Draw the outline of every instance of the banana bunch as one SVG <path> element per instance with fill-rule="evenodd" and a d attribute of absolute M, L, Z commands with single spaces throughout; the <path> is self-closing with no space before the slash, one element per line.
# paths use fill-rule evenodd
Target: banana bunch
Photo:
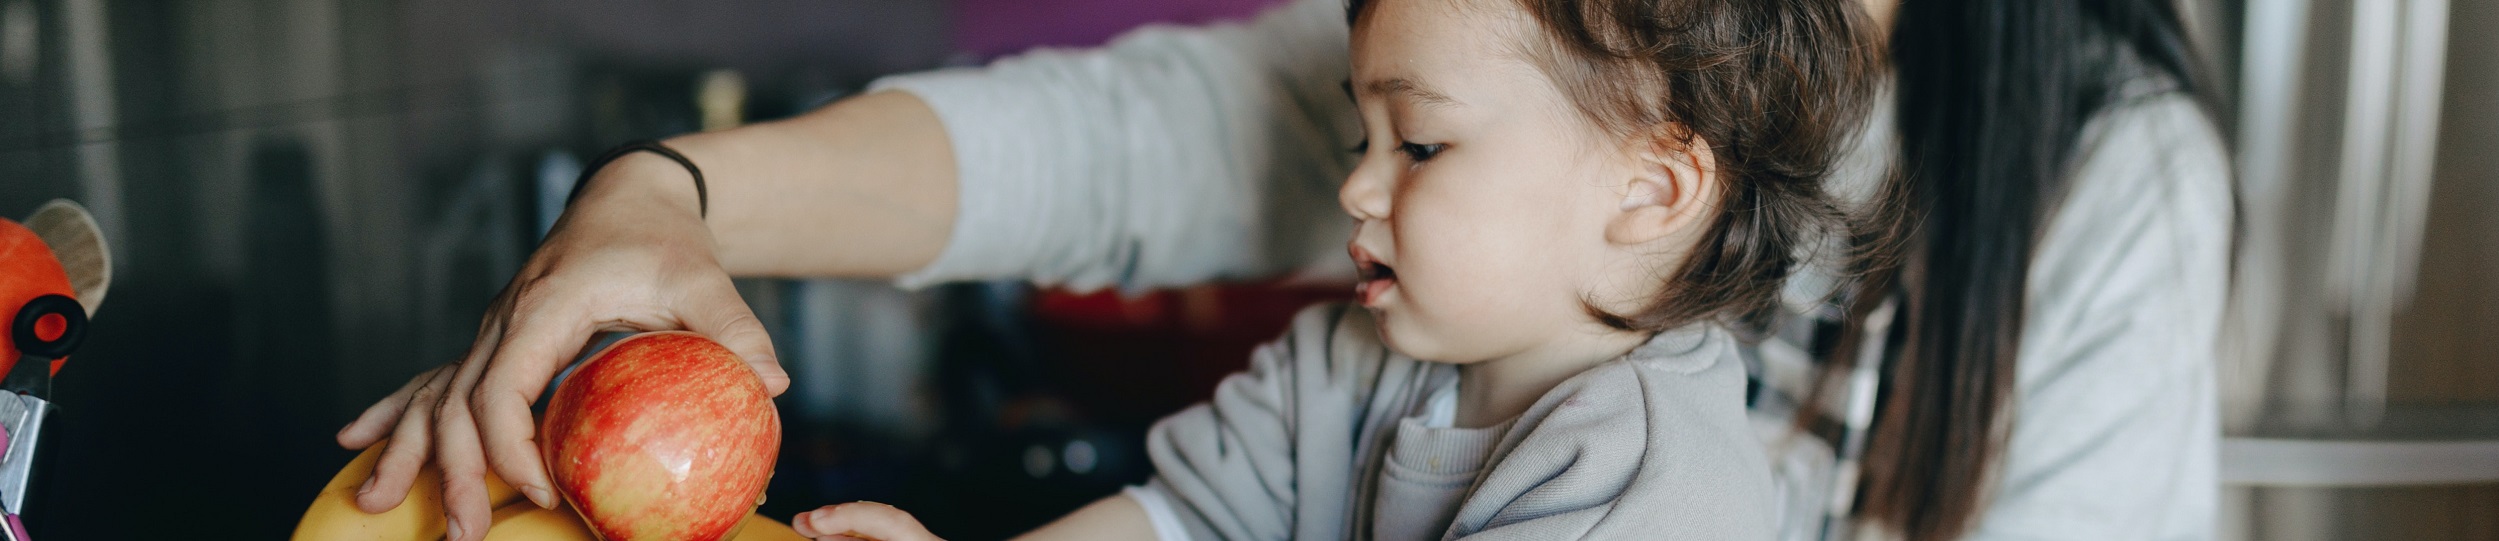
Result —
<path fill-rule="evenodd" d="M 440 471 L 430 464 L 420 471 L 405 500 L 398 507 L 380 514 L 366 514 L 355 505 L 355 493 L 377 464 L 382 451 L 390 443 L 386 441 L 369 447 L 338 473 L 319 494 L 299 522 L 292 538 L 296 541 L 439 541 L 445 533 Z M 567 505 L 552 509 L 539 508 L 490 472 L 486 477 L 489 501 L 496 508 L 486 541 L 597 541 L 588 528 Z M 807 541 L 788 526 L 759 515 L 750 515 L 733 535 L 734 541 Z"/>

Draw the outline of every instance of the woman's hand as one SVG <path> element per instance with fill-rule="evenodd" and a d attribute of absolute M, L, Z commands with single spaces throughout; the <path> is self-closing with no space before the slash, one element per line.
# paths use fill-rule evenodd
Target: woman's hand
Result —
<path fill-rule="evenodd" d="M 690 176 L 680 165 L 648 153 L 636 153 L 610 163 L 563 216 L 525 266 L 491 304 L 472 346 L 463 360 L 422 373 L 374 405 L 336 435 L 341 446 L 358 450 L 386 437 L 394 440 L 357 496 L 357 506 L 368 512 L 384 512 L 400 504 L 420 467 L 431 460 L 443 471 L 448 540 L 469 541 L 483 537 L 491 515 L 484 479 L 488 466 L 540 507 L 558 504 L 534 439 L 536 426 L 529 409 L 552 379 L 598 332 L 684 329 L 705 335 L 734 351 L 753 368 L 771 394 L 778 395 L 789 385 L 763 327 L 740 297 L 717 258 L 713 237 L 705 225 Z"/>
<path fill-rule="evenodd" d="M 817 541 L 943 541 L 931 533 L 908 513 L 889 505 L 863 501 L 823 507 L 797 515 L 791 521 L 793 528 L 801 535 Z"/>

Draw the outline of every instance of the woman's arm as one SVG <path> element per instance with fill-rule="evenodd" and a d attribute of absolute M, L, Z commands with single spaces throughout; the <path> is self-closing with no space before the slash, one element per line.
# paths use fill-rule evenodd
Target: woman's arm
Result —
<path fill-rule="evenodd" d="M 1125 35 L 1100 50 L 1041 50 L 979 68 L 910 75 L 880 81 L 875 88 L 907 91 L 932 106 L 953 149 L 960 195 L 953 232 L 932 264 L 903 278 L 905 284 L 1007 277 L 1083 289 L 1111 286 L 1141 288 L 1280 274 L 1312 261 L 1339 262 L 1348 225 L 1335 204 L 1335 190 L 1348 170 L 1356 118 L 1342 86 L 1348 74 L 1346 31 L 1342 0 L 1297 0 L 1247 21 L 1200 28 L 1150 27 Z"/>
<path fill-rule="evenodd" d="M 742 276 L 907 276 L 912 285 L 952 279 L 1022 278 L 1077 287 L 1177 285 L 1222 278 L 1271 275 L 1337 252 L 1343 235 L 1332 198 L 1348 157 L 1341 151 L 1353 128 L 1349 102 L 1342 94 L 1346 47 L 1341 5 L 1331 0 L 1302 0 L 1248 22 L 1200 28 L 1148 28 L 1095 50 L 1034 52 L 984 67 L 887 78 L 872 93 L 789 119 L 668 140 L 703 169 L 710 187 L 710 229 L 726 271 Z M 643 155 L 612 166 L 632 189 L 682 191 L 686 181 L 675 163 Z"/>
<path fill-rule="evenodd" d="M 936 113 L 923 101 L 905 92 L 880 92 L 847 99 L 791 119 L 678 137 L 666 142 L 703 168 L 709 188 L 709 229 L 721 264 L 730 274 L 774 276 L 893 276 L 924 267 L 945 246 L 957 213 L 956 157 Z M 642 189 L 684 190 L 691 186 L 679 164 L 642 153 L 616 162 L 614 176 L 638 178 Z"/>
<path fill-rule="evenodd" d="M 891 277 L 922 270 L 916 280 L 1020 278 L 1079 286 L 1168 285 L 1279 272 L 1338 250 L 1333 189 L 1344 173 L 1343 140 L 1351 134 L 1350 102 L 1343 96 L 1346 40 L 1340 5 L 1332 0 L 1302 0 L 1248 22 L 1200 28 L 1148 28 L 1095 50 L 1034 52 L 983 67 L 890 78 L 873 92 L 789 119 L 674 138 L 666 142 L 703 168 L 710 193 L 708 226 L 722 267 L 735 275 Z M 690 198 L 692 188 L 680 165 L 654 156 L 634 155 L 619 160 L 593 180 L 602 188 Z"/>
<path fill-rule="evenodd" d="M 686 171 L 662 158 L 630 154 L 599 172 L 489 309 L 475 342 L 462 360 L 425 372 L 378 402 L 336 436 L 341 446 L 360 449 L 386 437 L 401 443 L 386 451 L 358 505 L 374 513 L 397 506 L 423 464 L 440 464 L 452 540 L 480 539 L 491 510 L 482 479 L 490 467 L 543 507 L 557 504 L 531 439 L 535 429 L 528 408 L 563 364 L 598 331 L 685 329 L 716 339 L 747 361 L 776 395 L 788 385 L 767 335 L 730 283 L 729 274 L 800 276 L 892 276 L 916 270 L 906 281 L 1021 277 L 1076 286 L 1157 285 L 1275 272 L 1328 253 L 1343 237 L 1331 199 L 1345 159 L 1336 149 L 1350 125 L 1343 95 L 1345 27 L 1335 0 L 1300 0 L 1246 25 L 1143 31 L 1098 51 L 1045 53 L 992 66 L 898 80 L 887 85 L 907 92 L 873 93 L 791 119 L 668 141 L 704 169 L 711 201 L 705 217 Z"/>

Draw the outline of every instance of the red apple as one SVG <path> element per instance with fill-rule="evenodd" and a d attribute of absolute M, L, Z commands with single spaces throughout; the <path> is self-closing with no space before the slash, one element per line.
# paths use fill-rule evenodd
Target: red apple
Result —
<path fill-rule="evenodd" d="M 656 332 L 632 336 L 607 348 L 575 370 L 551 398 L 540 429 L 541 449 L 558 490 L 601 538 L 613 541 L 725 539 L 759 505 L 775 462 L 781 433 L 778 415 L 760 379 L 735 354 L 710 339 L 688 332 Z"/>

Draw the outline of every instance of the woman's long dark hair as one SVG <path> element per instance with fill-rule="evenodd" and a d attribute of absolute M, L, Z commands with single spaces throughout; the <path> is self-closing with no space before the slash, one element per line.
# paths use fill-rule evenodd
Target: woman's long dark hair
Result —
<path fill-rule="evenodd" d="M 2064 194 L 2086 123 L 2120 100 L 2129 82 L 2164 78 L 2182 92 L 2197 91 L 2197 60 L 2172 0 L 1904 0 L 1890 36 L 1897 84 L 1899 161 L 1877 204 L 1897 211 L 1857 233 L 1860 247 L 1896 248 L 1895 256 L 1876 259 L 1850 300 L 1852 320 L 1859 322 L 1886 298 L 1898 299 L 1904 317 L 1895 320 L 1878 409 L 1866 454 L 1859 514 L 1913 541 L 1956 539 L 1978 523 L 2013 415 L 2012 402 L 2031 257 L 2052 210 Z M 1845 338 L 1832 362 L 1843 367 L 1856 357 L 1854 336 Z"/>

